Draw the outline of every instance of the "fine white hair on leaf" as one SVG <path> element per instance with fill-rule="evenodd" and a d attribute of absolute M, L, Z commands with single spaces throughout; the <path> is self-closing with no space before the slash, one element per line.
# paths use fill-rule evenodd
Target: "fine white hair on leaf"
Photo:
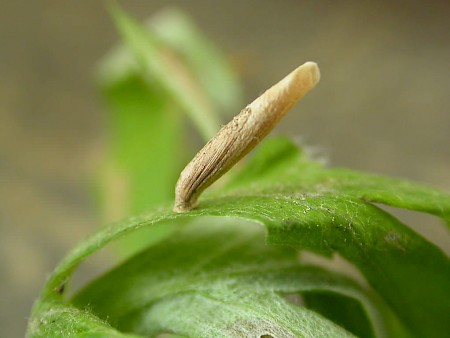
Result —
<path fill-rule="evenodd" d="M 307 62 L 297 68 L 280 81 L 267 90 L 246 107 L 217 133 L 195 156 L 182 172 L 176 185 L 174 212 L 187 212 L 196 206 L 199 195 L 210 185 L 218 179 L 251 150 L 268 134 L 282 117 L 310 90 L 320 81 L 320 70 L 315 62 Z"/>

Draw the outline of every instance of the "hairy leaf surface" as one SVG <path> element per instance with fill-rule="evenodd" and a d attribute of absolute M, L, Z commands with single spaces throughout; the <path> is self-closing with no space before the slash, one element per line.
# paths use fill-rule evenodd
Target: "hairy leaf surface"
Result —
<path fill-rule="evenodd" d="M 330 337 L 351 334 L 310 309 L 286 301 L 281 295 L 321 290 L 351 297 L 362 303 L 378 336 L 416 336 L 439 337 L 450 331 L 446 316 L 450 311 L 448 297 L 450 274 L 450 261 L 439 249 L 371 202 L 377 202 L 430 213 L 448 220 L 450 213 L 450 195 L 409 182 L 378 177 L 347 170 L 322 168 L 284 138 L 265 142 L 254 157 L 229 185 L 205 195 L 197 209 L 185 214 L 175 214 L 167 207 L 100 230 L 73 250 L 52 274 L 35 308 L 30 326 L 30 335 L 39 331 L 55 308 L 77 309 L 82 316 L 92 316 L 92 325 L 104 325 L 128 332 L 151 334 L 164 331 L 190 336 L 209 336 L 213 332 L 219 336 L 231 328 L 260 334 L 262 328 L 278 330 L 287 336 L 321 336 L 325 327 Z M 96 281 L 72 299 L 61 293 L 73 270 L 86 258 L 113 240 L 161 222 L 175 223 L 193 217 L 202 226 L 179 224 L 180 230 L 167 239 L 147 249 Z M 305 249 L 327 256 L 338 253 L 359 268 L 375 292 L 363 289 L 344 278 L 316 268 L 306 267 L 298 263 L 296 251 Z M 246 220 L 265 225 L 268 245 L 264 244 L 259 228 L 237 220 Z M 237 221 L 223 223 L 219 218 L 204 218 L 199 216 L 223 216 Z M 236 311 L 240 314 L 238 318 L 233 315 Z"/>

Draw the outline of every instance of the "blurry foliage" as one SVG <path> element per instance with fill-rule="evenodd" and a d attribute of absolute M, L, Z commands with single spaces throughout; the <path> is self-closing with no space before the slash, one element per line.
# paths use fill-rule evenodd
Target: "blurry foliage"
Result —
<path fill-rule="evenodd" d="M 161 12 L 149 21 L 147 29 L 119 14 L 114 17 L 128 46 L 120 46 L 109 53 L 101 65 L 99 81 L 110 110 L 109 121 L 110 141 L 108 159 L 105 164 L 106 174 L 99 175 L 108 179 L 118 179 L 123 189 L 116 189 L 124 196 L 116 198 L 125 206 L 125 215 L 142 212 L 149 207 L 173 198 L 173 188 L 178 174 L 186 160 L 193 154 L 193 150 L 185 146 L 184 134 L 185 118 L 189 117 L 205 141 L 212 137 L 217 131 L 222 121 L 221 115 L 237 111 L 242 104 L 240 84 L 232 69 L 221 54 L 196 28 L 183 13 L 174 9 Z M 105 185 L 105 204 L 109 203 L 108 198 L 114 205 L 106 209 L 114 213 L 114 209 L 121 208 L 111 197 L 107 187 L 118 183 L 113 181 Z"/>

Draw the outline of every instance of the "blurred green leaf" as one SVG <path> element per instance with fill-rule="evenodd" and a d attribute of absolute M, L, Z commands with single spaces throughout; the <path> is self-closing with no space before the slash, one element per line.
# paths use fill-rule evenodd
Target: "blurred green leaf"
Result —
<path fill-rule="evenodd" d="M 106 86 L 104 90 L 108 103 L 110 115 L 109 121 L 109 150 L 107 166 L 109 171 L 116 171 L 103 176 L 110 179 L 108 183 L 112 185 L 116 184 L 123 185 L 123 196 L 117 198 L 116 204 L 109 207 L 115 209 L 125 208 L 126 214 L 141 212 L 156 204 L 173 199 L 174 195 L 173 188 L 180 170 L 183 164 L 181 160 L 182 132 L 182 118 L 164 94 L 160 92 L 155 88 L 149 88 L 139 76 L 131 75 L 122 81 Z M 120 182 L 113 182 L 115 177 Z M 105 184 L 106 192 L 109 187 Z"/>
<path fill-rule="evenodd" d="M 206 138 L 210 137 L 219 126 L 219 122 L 207 106 L 208 94 L 222 106 L 227 107 L 223 101 L 231 96 L 236 98 L 228 100 L 230 105 L 235 104 L 239 87 L 228 66 L 215 49 L 198 31 L 185 15 L 175 10 L 165 11 L 152 20 L 152 28 L 145 30 L 116 8 L 114 12 L 128 47 L 119 46 L 107 55 L 102 62 L 99 73 L 100 84 L 108 105 L 109 114 L 109 152 L 101 174 L 103 203 L 107 219 L 117 219 L 129 214 L 139 213 L 151 206 L 173 198 L 173 188 L 183 163 L 189 158 L 184 158 L 186 151 L 182 138 L 184 117 L 180 110 L 209 115 L 201 119 L 204 126 L 200 127 Z M 198 88 L 194 77 L 203 81 L 203 88 Z M 211 87 L 220 88 L 219 92 Z M 193 89 L 197 95 L 192 94 Z"/>
<path fill-rule="evenodd" d="M 153 81 L 168 93 L 170 99 L 178 105 L 192 120 L 201 134 L 206 140 L 212 137 L 217 131 L 220 125 L 220 119 L 209 99 L 197 82 L 191 71 L 183 64 L 174 51 L 169 48 L 157 35 L 146 29 L 130 18 L 117 6 L 111 6 L 111 12 L 119 31 L 123 37 L 124 42 L 132 52 L 135 58 L 143 76 L 149 81 Z"/>
<path fill-rule="evenodd" d="M 104 219 L 109 220 L 121 219 L 130 214 L 140 213 L 162 202 L 172 200 L 174 195 L 173 188 L 183 165 L 181 151 L 183 142 L 182 117 L 164 93 L 147 83 L 136 74 L 130 72 L 112 82 L 103 83 L 103 92 L 109 107 L 108 146 L 105 161 L 98 176 L 99 183 L 100 209 Z M 169 234 L 163 227 L 157 230 L 149 229 L 124 240 L 120 246 L 121 252 L 136 252 L 154 240 Z"/>
<path fill-rule="evenodd" d="M 186 64 L 215 106 L 226 115 L 234 116 L 243 106 L 243 102 L 242 95 L 243 91 L 234 71 L 218 49 L 210 40 L 205 37 L 202 33 L 183 12 L 175 8 L 171 8 L 159 12 L 149 20 L 148 25 L 162 40 L 182 57 Z"/>
<path fill-rule="evenodd" d="M 173 199 L 175 182 L 190 153 L 183 139 L 185 118 L 183 112 L 207 114 L 206 118 L 198 116 L 203 123 L 199 127 L 207 139 L 219 126 L 217 118 L 209 107 L 209 97 L 222 112 L 238 105 L 240 87 L 237 80 L 227 63 L 213 45 L 207 41 L 185 15 L 176 10 L 164 11 L 151 19 L 151 24 L 146 31 L 116 8 L 117 22 L 125 36 L 126 45 L 117 46 L 101 62 L 99 72 L 99 82 L 108 106 L 108 148 L 106 158 L 99 176 L 100 185 L 99 194 L 103 220 L 118 220 L 130 214 L 136 214 L 162 202 Z M 136 251 L 150 241 L 166 235 L 161 229 L 157 232 L 149 230 L 127 239 L 121 248 L 130 251 Z"/>

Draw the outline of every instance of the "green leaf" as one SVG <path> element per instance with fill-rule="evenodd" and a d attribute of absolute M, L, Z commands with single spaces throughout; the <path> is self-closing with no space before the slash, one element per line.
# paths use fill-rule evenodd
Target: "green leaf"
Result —
<path fill-rule="evenodd" d="M 305 154 L 300 152 L 287 139 L 278 139 L 263 147 L 230 187 L 227 194 L 244 197 L 235 206 L 247 204 L 243 199 L 252 198 L 253 208 L 265 205 L 264 215 L 255 216 L 268 226 L 270 243 L 294 245 L 301 249 L 307 248 L 318 253 L 329 255 L 333 252 L 338 252 L 358 267 L 372 285 L 409 327 L 426 337 L 441 336 L 450 329 L 450 325 L 445 318 L 450 309 L 448 290 L 450 279 L 450 261 L 442 252 L 388 214 L 368 202 L 375 202 L 429 213 L 448 220 L 450 216 L 450 195 L 444 192 L 407 181 L 365 174 L 343 169 L 327 169 L 309 160 Z"/>
<path fill-rule="evenodd" d="M 389 324 L 390 319 L 380 314 L 382 325 L 388 336 L 405 336 L 405 327 L 411 329 L 410 336 L 444 336 L 450 327 L 446 317 L 449 312 L 448 289 L 450 278 L 450 264 L 448 258 L 436 247 L 415 233 L 396 219 L 368 201 L 383 196 L 383 201 L 425 211 L 447 217 L 450 213 L 450 195 L 397 180 L 387 180 L 389 186 L 377 185 L 373 195 L 369 192 L 370 182 L 365 186 L 362 177 L 358 183 L 361 187 L 360 192 L 354 184 L 349 190 L 349 176 L 358 178 L 358 173 L 333 169 L 325 169 L 309 159 L 284 138 L 266 143 L 232 184 L 222 192 L 214 191 L 201 200 L 199 208 L 187 214 L 174 214 L 167 208 L 101 230 L 72 251 L 53 273 L 43 291 L 40 302 L 64 302 L 63 296 L 57 292 L 68 281 L 73 270 L 87 257 L 111 241 L 136 230 L 162 222 L 175 222 L 192 217 L 209 215 L 230 217 L 254 221 L 266 225 L 269 243 L 308 250 L 327 255 L 337 252 L 359 268 L 373 288 L 403 324 Z M 217 235 L 224 245 L 217 243 L 207 227 L 200 231 L 189 228 L 185 231 L 191 235 L 174 234 L 172 240 L 150 248 L 123 266 L 130 273 L 120 273 L 124 280 L 107 275 L 95 283 L 94 291 L 85 291 L 76 298 L 79 305 L 89 303 L 95 314 L 121 322 L 121 316 L 131 316 L 124 322 L 144 330 L 167 329 L 169 324 L 155 309 L 156 305 L 162 311 L 174 311 L 179 300 L 179 312 L 169 323 L 183 334 L 200 333 L 190 324 L 190 318 L 180 318 L 183 309 L 180 304 L 188 306 L 205 306 L 212 317 L 212 303 L 224 311 L 214 319 L 219 328 L 227 327 L 229 317 L 224 306 L 230 299 L 230 307 L 236 300 L 226 292 L 226 269 L 213 254 L 215 249 L 221 250 L 222 246 L 236 248 L 235 253 L 222 256 L 225 261 L 238 256 L 244 267 L 252 262 L 262 269 L 267 262 L 276 261 L 282 266 L 285 258 L 276 255 L 293 250 L 288 248 L 266 247 L 260 248 L 261 241 L 254 238 L 245 240 L 248 226 L 230 227 L 237 235 Z M 240 280 L 233 292 L 249 296 L 247 305 L 280 296 L 255 293 L 255 276 L 250 274 L 246 283 Z M 122 291 L 114 289 L 112 298 L 105 303 L 95 292 L 114 286 L 114 279 Z M 271 252 L 266 254 L 257 254 L 246 261 L 245 247 Z M 202 282 L 193 280 L 189 267 L 206 276 Z M 168 296 L 178 288 L 185 289 L 190 285 L 195 285 L 191 292 Z M 289 277 L 285 280 L 299 281 L 298 291 L 304 291 L 300 271 L 298 278 Z M 33 317 L 35 323 L 42 315 L 37 304 Z M 303 312 L 291 304 L 282 311 Z M 208 266 L 219 268 L 215 281 Z M 156 280 L 163 269 L 167 274 L 166 279 Z M 268 273 L 258 273 L 261 280 L 270 279 Z M 194 257 L 205 259 L 206 263 L 197 265 Z M 393 190 L 390 185 L 396 183 L 404 189 Z M 159 297 L 156 303 L 151 290 L 156 290 Z M 143 272 L 133 273 L 133 263 Z M 144 278 L 142 284 L 131 285 L 140 278 Z M 435 208 L 436 196 L 439 196 L 439 207 Z M 421 197 L 413 196 L 414 191 L 420 191 Z M 282 326 L 292 329 L 288 321 Z M 146 297 L 139 290 L 148 290 Z M 240 236 L 245 238 L 240 242 L 235 238 Z M 275 274 L 283 279 L 281 271 Z M 346 292 L 333 290 L 341 295 Z M 268 282 L 273 291 L 275 285 Z M 110 305 L 123 300 L 119 305 Z M 334 281 L 329 285 L 340 285 Z M 239 243 L 246 244 L 239 249 Z M 269 319 L 273 313 L 266 313 Z M 221 292 L 227 294 L 221 298 Z M 379 304 L 372 299 L 372 304 Z"/>
<path fill-rule="evenodd" d="M 110 220 L 122 219 L 127 215 L 141 213 L 148 208 L 173 199 L 173 189 L 182 166 L 181 150 L 182 146 L 182 120 L 181 115 L 161 90 L 147 83 L 135 73 L 130 70 L 128 74 L 123 73 L 121 77 L 117 77 L 115 82 L 108 81 L 103 84 L 103 92 L 109 107 L 108 131 L 109 143 L 104 162 L 98 175 L 98 194 L 100 198 L 100 208 L 103 219 Z M 155 230 L 150 229 L 144 234 L 139 234 L 129 238 L 119 246 L 122 251 L 134 252 L 145 246 L 150 242 L 168 234 L 164 229 Z"/>
<path fill-rule="evenodd" d="M 205 332 L 210 332 L 209 336 L 228 336 L 230 327 L 237 331 L 244 322 L 256 324 L 262 317 L 270 321 L 266 334 L 282 336 L 271 331 L 275 322 L 279 330 L 286 328 L 297 336 L 305 336 L 316 326 L 320 326 L 324 332 L 333 332 L 328 323 L 320 320 L 311 311 L 301 310 L 291 306 L 277 293 L 290 294 L 305 291 L 323 290 L 345 294 L 362 302 L 375 318 L 371 302 L 380 302 L 367 294 L 357 285 L 345 278 L 313 267 L 299 266 L 296 251 L 289 248 L 265 246 L 262 228 L 243 223 L 229 222 L 219 225 L 212 219 L 178 232 L 171 238 L 135 257 L 90 285 L 75 298 L 75 304 L 81 308 L 92 305 L 90 309 L 101 317 L 106 318 L 121 330 L 127 332 L 139 332 L 146 335 L 164 331 L 176 332 L 194 336 L 205 336 Z M 321 334 L 315 329 L 314 335 Z M 262 322 L 256 326 L 261 329 Z"/>
<path fill-rule="evenodd" d="M 108 105 L 108 147 L 105 161 L 98 176 L 101 213 L 106 220 L 118 220 L 128 215 L 142 212 L 153 206 L 169 200 L 173 200 L 175 182 L 189 153 L 182 141 L 184 119 L 179 106 L 196 111 L 212 114 L 207 108 L 207 96 L 211 96 L 221 110 L 227 110 L 239 104 L 239 85 L 230 68 L 212 44 L 207 41 L 185 15 L 175 10 L 166 10 L 152 17 L 148 30 L 144 30 L 118 10 L 117 15 L 125 22 L 122 28 L 127 31 L 126 40 L 134 53 L 122 45 L 115 48 L 102 60 L 99 69 L 99 80 L 101 88 Z M 145 233 L 140 233 L 126 240 L 119 248 L 133 252 L 143 247 L 150 242 L 168 234 L 161 229 L 157 232 L 150 229 Z M 220 125 L 217 121 L 214 126 L 210 123 L 208 136 Z M 136 43 L 143 40 L 148 42 L 136 47 Z M 179 82 L 180 77 L 193 80 Z M 213 115 L 210 120 L 206 119 L 207 124 L 215 119 Z M 198 88 L 197 81 L 202 84 L 202 89 Z M 198 95 L 192 95 L 192 90 L 196 91 Z"/>
<path fill-rule="evenodd" d="M 440 250 L 376 205 L 377 203 L 429 213 L 450 222 L 450 194 L 407 181 L 366 174 L 345 169 L 325 168 L 312 160 L 288 140 L 280 138 L 265 143 L 246 166 L 226 185 L 206 193 L 198 209 L 185 214 L 174 214 L 169 205 L 112 226 L 102 228 L 74 249 L 52 273 L 34 307 L 28 328 L 28 337 L 68 336 L 85 337 L 143 337 L 163 334 L 168 337 L 218 337 L 239 336 L 280 337 L 354 336 L 367 337 L 441 337 L 450 332 L 449 313 L 450 261 Z M 218 129 L 219 119 L 215 111 L 234 110 L 239 100 L 239 88 L 232 72 L 214 48 L 180 12 L 170 11 L 153 18 L 149 32 L 114 6 L 112 11 L 118 27 L 132 53 L 122 46 L 101 65 L 101 85 L 112 112 L 110 127 L 111 146 L 103 175 L 111 212 L 141 212 L 149 206 L 171 200 L 181 157 L 181 110 L 189 114 L 206 140 Z M 74 294 L 68 294 L 67 286 L 77 266 L 114 240 L 130 240 L 139 252 Z M 357 267 L 368 283 L 361 285 L 347 277 L 313 266 L 303 265 L 298 256 L 299 250 L 309 250 L 325 256 L 339 254 Z"/>
<path fill-rule="evenodd" d="M 234 71 L 218 49 L 210 39 L 206 38 L 202 32 L 198 29 L 186 14 L 176 8 L 172 8 L 161 11 L 152 17 L 148 25 L 158 36 L 163 41 L 181 56 L 211 101 L 219 110 L 227 115 L 233 115 L 243 107 L 242 90 L 241 86 Z"/>
<path fill-rule="evenodd" d="M 253 158 L 229 186 L 233 189 L 235 188 L 245 190 L 250 185 L 253 192 L 263 194 L 268 190 L 272 193 L 276 191 L 280 193 L 291 195 L 304 193 L 310 195 L 316 193 L 338 194 L 357 198 L 363 201 L 374 203 L 379 203 L 391 206 L 424 212 L 440 217 L 445 220 L 450 219 L 449 202 L 450 198 L 448 193 L 407 180 L 375 175 L 339 168 L 324 168 L 320 163 L 311 161 L 305 153 L 295 147 L 289 139 L 281 137 L 270 141 L 271 146 L 261 147 L 256 153 Z"/>
<path fill-rule="evenodd" d="M 211 110 L 205 110 L 204 104 L 208 98 L 203 96 L 203 91 L 224 106 L 222 101 L 230 99 L 228 104 L 235 105 L 239 87 L 228 66 L 215 49 L 179 10 L 164 11 L 153 17 L 151 27 L 146 31 L 116 8 L 117 23 L 125 34 L 125 41 L 130 49 L 122 45 L 115 48 L 102 60 L 99 69 L 99 81 L 109 109 L 108 128 L 109 146 L 107 158 L 100 176 L 102 181 L 102 200 L 107 220 L 123 218 L 127 215 L 139 213 L 154 205 L 173 199 L 173 187 L 184 162 L 189 159 L 182 157 L 186 153 L 181 138 L 184 120 L 179 108 L 174 102 L 191 103 L 182 107 L 210 115 L 214 119 Z M 209 125 L 209 137 L 219 126 L 219 122 Z M 180 77 L 195 77 L 196 81 L 180 81 Z M 203 81 L 203 89 L 197 88 L 198 80 Z M 196 90 L 198 95 L 192 95 L 191 90 Z M 207 124 L 213 120 L 203 119 Z M 220 91 L 211 88 L 219 86 Z"/>
<path fill-rule="evenodd" d="M 121 82 L 110 84 L 104 89 L 109 105 L 110 114 L 109 127 L 110 148 L 108 155 L 107 170 L 116 172 L 110 172 L 103 176 L 109 178 L 114 175 L 105 185 L 107 190 L 109 185 L 122 184 L 121 196 L 114 197 L 116 203 L 109 208 L 125 210 L 125 215 L 139 213 L 153 206 L 170 200 L 174 198 L 173 188 L 182 164 L 180 160 L 182 140 L 181 134 L 182 118 L 170 104 L 166 96 L 159 91 L 155 87 L 151 88 L 138 76 L 132 74 Z M 122 181 L 117 183 L 114 178 Z M 115 192 L 107 191 L 110 195 Z"/>
<path fill-rule="evenodd" d="M 153 81 L 166 91 L 170 97 L 174 100 L 181 109 L 188 114 L 202 135 L 206 140 L 212 137 L 217 131 L 220 124 L 220 119 L 208 97 L 197 83 L 192 73 L 165 44 L 157 35 L 147 30 L 138 23 L 130 18 L 117 6 L 111 6 L 111 12 L 118 29 L 123 37 L 125 43 L 131 50 L 144 77 L 149 81 Z"/>
<path fill-rule="evenodd" d="M 358 336 L 363 337 L 372 338 L 376 337 L 371 327 L 370 321 L 360 304 L 356 301 L 348 297 L 332 293 L 327 293 L 311 292 L 303 295 L 304 300 L 308 307 L 330 319 L 339 325 L 346 328 Z"/>
<path fill-rule="evenodd" d="M 161 332 L 173 332 L 191 336 L 202 337 L 236 336 L 240 331 L 243 336 L 254 333 L 279 337 L 314 337 L 318 335 L 351 336 L 345 331 L 311 311 L 288 303 L 280 294 L 317 290 L 330 290 L 344 293 L 363 301 L 367 306 L 369 301 L 363 290 L 346 278 L 312 267 L 303 267 L 298 264 L 296 249 L 265 246 L 263 229 L 254 225 L 231 222 L 219 225 L 211 219 L 199 225 L 191 225 L 175 234 L 169 239 L 134 257 L 87 287 L 72 302 L 77 308 L 86 309 L 111 323 L 122 332 L 134 332 L 143 335 L 155 335 Z"/>
<path fill-rule="evenodd" d="M 122 333 L 117 330 L 105 321 L 100 320 L 98 317 L 88 311 L 79 309 L 74 307 L 69 304 L 62 304 L 58 302 L 49 302 L 42 300 L 34 310 L 39 313 L 39 317 L 35 317 L 30 320 L 28 330 L 27 336 L 34 337 L 65 337 L 108 338 L 135 338 L 140 337 L 135 335 Z"/>

